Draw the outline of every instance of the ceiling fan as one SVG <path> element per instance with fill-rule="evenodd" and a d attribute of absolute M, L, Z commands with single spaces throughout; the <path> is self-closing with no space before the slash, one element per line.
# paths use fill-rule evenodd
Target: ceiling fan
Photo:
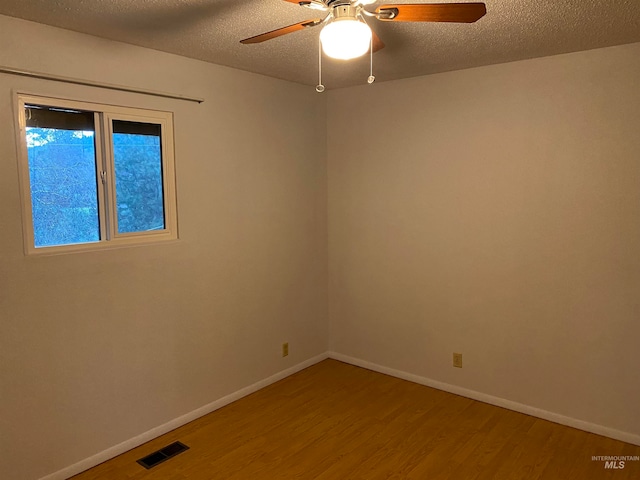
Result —
<path fill-rule="evenodd" d="M 245 39 L 240 42 L 246 44 L 260 43 L 284 35 L 312 27 L 324 25 L 320 33 L 320 48 L 327 56 L 342 60 L 348 60 L 362 56 L 368 51 L 372 54 L 386 46 L 366 22 L 366 18 L 395 22 L 442 22 L 473 23 L 486 14 L 486 7 L 484 3 L 477 2 L 471 3 L 402 4 L 381 5 L 372 12 L 364 8 L 378 0 L 283 0 L 314 10 L 326 13 L 325 17 L 307 20 Z M 320 74 L 320 81 L 316 91 L 324 91 Z M 375 79 L 372 72 L 367 83 L 372 83 Z M 321 51 L 319 55 L 320 70 L 321 72 Z"/>

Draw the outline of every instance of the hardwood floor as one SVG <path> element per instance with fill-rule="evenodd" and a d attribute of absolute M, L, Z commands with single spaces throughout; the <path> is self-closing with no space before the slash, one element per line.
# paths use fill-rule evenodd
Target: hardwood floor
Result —
<path fill-rule="evenodd" d="M 332 360 L 326 360 L 74 477 L 74 480 L 188 480 L 372 479 L 427 479 L 431 480 L 538 479 L 640 479 L 640 461 L 627 461 L 623 469 L 605 470 L 603 461 L 592 461 L 592 455 L 640 456 L 640 447 L 581 431 Z M 189 446 L 189 450 L 149 470 L 137 465 L 136 460 L 178 440 Z"/>

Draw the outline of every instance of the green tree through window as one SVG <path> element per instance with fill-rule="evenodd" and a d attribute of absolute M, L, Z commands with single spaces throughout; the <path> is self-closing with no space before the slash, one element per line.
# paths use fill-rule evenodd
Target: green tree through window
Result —
<path fill-rule="evenodd" d="M 27 140 L 32 211 L 35 242 L 35 247 L 93 242 L 100 240 L 97 194 L 97 183 L 94 138 L 94 132 L 45 128 L 27 128 Z"/>
<path fill-rule="evenodd" d="M 116 190 L 118 229 L 118 233 L 125 233 L 164 229 L 163 191 L 160 136 L 151 134 L 115 133 L 117 125 L 125 122 L 114 122 L 113 144 L 116 181 Z"/>
<path fill-rule="evenodd" d="M 28 253 L 54 248 L 80 249 L 137 243 L 177 238 L 177 231 L 172 136 L 172 117 L 170 113 L 67 101 L 60 101 L 20 95 L 19 99 L 24 127 L 23 154 L 21 158 L 23 188 L 27 196 L 22 204 L 30 206 L 24 213 L 30 217 L 25 224 L 25 245 Z"/>

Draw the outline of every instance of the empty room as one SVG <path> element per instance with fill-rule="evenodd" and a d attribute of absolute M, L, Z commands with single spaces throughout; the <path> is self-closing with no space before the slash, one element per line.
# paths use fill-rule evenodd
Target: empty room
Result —
<path fill-rule="evenodd" d="M 146 1 L 0 0 L 0 480 L 52 480 L 487 479 L 639 479 L 640 471 L 640 3 L 636 0 L 488 0 L 484 2 L 337 0 L 150 0 Z"/>

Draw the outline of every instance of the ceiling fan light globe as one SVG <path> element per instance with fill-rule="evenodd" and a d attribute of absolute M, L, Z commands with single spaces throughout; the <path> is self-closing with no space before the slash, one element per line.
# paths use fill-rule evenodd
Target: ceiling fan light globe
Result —
<path fill-rule="evenodd" d="M 365 54 L 369 49 L 372 35 L 371 30 L 366 24 L 355 19 L 349 18 L 337 19 L 325 26 L 320 33 L 320 39 L 324 53 L 328 56 L 336 59 L 347 60 L 359 57 Z"/>

